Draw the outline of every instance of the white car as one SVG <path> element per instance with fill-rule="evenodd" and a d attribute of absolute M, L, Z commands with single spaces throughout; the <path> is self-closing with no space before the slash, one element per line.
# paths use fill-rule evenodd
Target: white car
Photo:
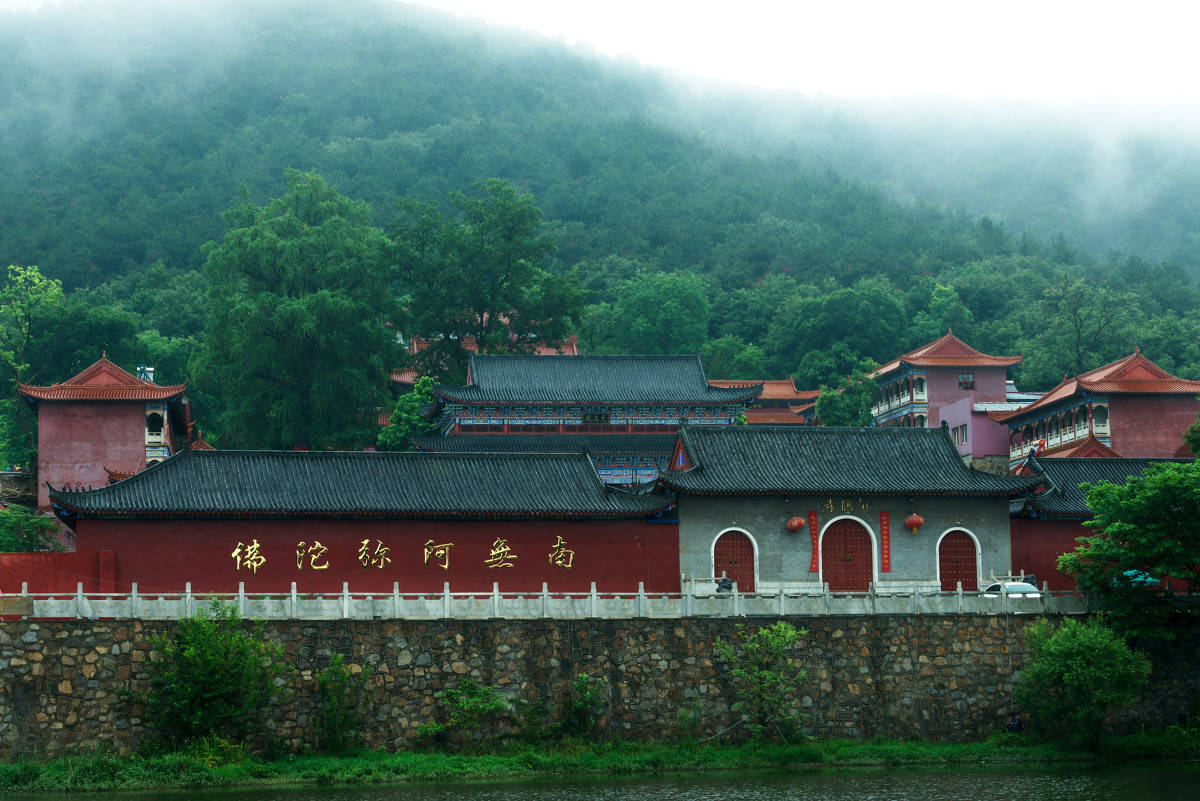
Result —
<path fill-rule="evenodd" d="M 1041 592 L 1034 585 L 1024 582 L 1007 581 L 1000 583 L 993 583 L 983 590 L 983 597 L 990 598 L 997 598 L 1002 591 L 1008 598 L 1041 598 Z"/>

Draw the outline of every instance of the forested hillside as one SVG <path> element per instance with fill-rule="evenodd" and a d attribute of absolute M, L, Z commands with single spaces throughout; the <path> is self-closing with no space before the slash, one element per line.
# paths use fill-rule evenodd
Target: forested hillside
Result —
<path fill-rule="evenodd" d="M 985 352 L 1026 354 L 1017 378 L 1023 388 L 1046 388 L 1061 377 L 1140 348 L 1164 367 L 1187 377 L 1200 377 L 1200 312 L 1185 268 L 1162 260 L 1195 247 L 1183 226 L 1154 256 L 1088 253 L 1081 244 L 1038 227 L 1036 236 L 972 212 L 992 210 L 997 197 L 949 196 L 940 183 L 927 203 L 896 148 L 865 127 L 839 136 L 836 151 L 803 143 L 829 139 L 830 126 L 794 130 L 791 147 L 748 148 L 763 129 L 728 98 L 699 115 L 656 75 L 569 52 L 562 46 L 501 35 L 379 0 L 275 0 L 259 3 L 210 3 L 195 11 L 103 2 L 6 16 L 0 30 L 0 264 L 35 265 L 64 289 L 29 292 L 37 277 L 25 271 L 10 279 L 2 305 L 8 378 L 43 383 L 64 379 L 107 350 L 121 364 L 154 363 L 165 382 L 204 375 L 205 324 L 211 324 L 206 260 L 246 211 L 285 194 L 287 168 L 317 173 L 345 198 L 367 204 L 373 224 L 396 240 L 391 301 L 412 313 L 411 265 L 403 264 L 406 198 L 451 209 L 455 190 L 478 199 L 486 179 L 500 178 L 533 198 L 553 247 L 543 266 L 561 281 L 564 312 L 589 352 L 703 352 L 712 376 L 795 376 L 802 386 L 816 386 L 945 333 L 947 326 Z M 1053 188 L 1020 200 L 1005 195 L 1006 209 L 1026 204 L 1033 219 Z M 1046 149 L 1029 162 L 1031 188 L 1056 157 Z M 417 334 L 437 334 L 414 316 L 394 321 Z M 982 164 L 990 154 L 966 148 L 960 157 Z M 570 290 L 575 278 L 587 293 L 582 302 Z M 871 164 L 890 185 L 873 185 Z M 736 142 L 739 120 L 745 120 L 747 140 Z"/>

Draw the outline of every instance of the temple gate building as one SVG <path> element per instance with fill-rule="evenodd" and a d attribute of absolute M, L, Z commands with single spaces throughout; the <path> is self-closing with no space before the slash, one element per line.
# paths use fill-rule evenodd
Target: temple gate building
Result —
<path fill-rule="evenodd" d="M 37 406 L 38 430 L 38 507 L 46 510 L 51 506 L 47 486 L 82 488 L 107 485 L 110 471 L 128 474 L 157 463 L 184 447 L 190 434 L 187 407 L 183 394 L 186 384 L 160 386 L 154 383 L 152 368 L 140 369 L 137 377 L 108 360 L 105 356 L 69 380 L 49 386 L 18 385 L 20 396 Z"/>

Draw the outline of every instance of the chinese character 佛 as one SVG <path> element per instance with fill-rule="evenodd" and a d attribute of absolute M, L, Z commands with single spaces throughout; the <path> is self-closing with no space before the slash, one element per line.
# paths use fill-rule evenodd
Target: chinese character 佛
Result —
<path fill-rule="evenodd" d="M 511 551 L 506 539 L 497 538 L 494 542 L 488 558 L 484 560 L 484 564 L 490 568 L 513 567 L 512 561 L 519 557 Z"/>
<path fill-rule="evenodd" d="M 450 549 L 454 543 L 435 544 L 434 540 L 430 539 L 425 543 L 424 554 L 424 564 L 429 565 L 432 557 L 434 564 L 448 571 L 449 565 Z"/>
<path fill-rule="evenodd" d="M 557 566 L 569 570 L 572 566 L 575 552 L 566 547 L 567 543 L 559 535 L 551 551 L 548 555 L 550 565 Z"/>
<path fill-rule="evenodd" d="M 248 545 L 239 541 L 231 554 L 235 562 L 236 569 L 240 570 L 244 567 L 250 569 L 252 573 L 256 574 L 257 570 L 265 564 L 266 558 L 259 553 L 260 546 L 256 538 Z"/>
<path fill-rule="evenodd" d="M 361 542 L 358 557 L 365 571 L 371 566 L 375 566 L 382 569 L 392 561 L 387 555 L 391 550 L 387 547 L 382 545 L 382 541 L 376 540 L 376 548 L 373 555 L 369 547 L 369 539 L 365 539 Z"/>
<path fill-rule="evenodd" d="M 310 545 L 303 541 L 298 542 L 296 546 L 296 562 L 298 571 L 304 568 L 304 557 L 308 557 L 310 566 L 314 570 L 322 570 L 330 568 L 328 562 L 320 563 L 325 557 L 328 549 L 318 541 L 314 540 Z"/>

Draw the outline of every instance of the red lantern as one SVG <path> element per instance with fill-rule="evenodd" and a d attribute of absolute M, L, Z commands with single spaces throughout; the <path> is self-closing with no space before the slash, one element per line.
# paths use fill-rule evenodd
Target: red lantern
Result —
<path fill-rule="evenodd" d="M 794 532 L 798 531 L 805 526 L 805 521 L 803 517 L 799 516 L 792 516 L 786 523 L 787 530 Z"/>
<path fill-rule="evenodd" d="M 917 534 L 918 530 L 925 522 L 924 518 L 917 514 L 912 512 L 905 521 L 905 526 L 909 528 L 914 535 Z"/>

